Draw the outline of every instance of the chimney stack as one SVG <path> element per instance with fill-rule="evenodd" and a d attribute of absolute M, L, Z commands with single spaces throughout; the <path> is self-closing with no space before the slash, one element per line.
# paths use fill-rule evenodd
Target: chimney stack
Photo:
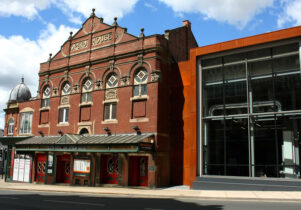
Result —
<path fill-rule="evenodd" d="M 185 26 L 189 28 L 191 28 L 191 22 L 188 20 L 184 20 L 183 22 L 183 26 Z"/>

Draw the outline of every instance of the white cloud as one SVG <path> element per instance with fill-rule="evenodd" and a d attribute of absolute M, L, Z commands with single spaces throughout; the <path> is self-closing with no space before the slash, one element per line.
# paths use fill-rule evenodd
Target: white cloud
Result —
<path fill-rule="evenodd" d="M 54 6 L 60 9 L 64 14 L 68 16 L 70 21 L 77 24 L 82 24 L 81 16 L 88 17 L 91 13 L 92 8 L 96 8 L 96 14 L 104 18 L 106 22 L 113 22 L 114 17 L 122 18 L 125 14 L 131 12 L 136 4 L 139 0 L 109 0 L 111 1 L 103 0 L 45 0 L 0 0 L 0 16 L 12 16 L 10 15 L 21 16 L 30 19 L 32 19 L 38 16 L 39 11 L 49 8 L 50 6 Z"/>
<path fill-rule="evenodd" d="M 0 46 L 4 49 L 10 49 L 8 50 L 0 50 L 0 62 L 1 66 L 0 77 L 0 128 L 3 128 L 4 122 L 4 116 L 2 111 L 5 107 L 8 100 L 9 94 L 12 88 L 20 82 L 21 75 L 24 74 L 25 82 L 31 90 L 33 96 L 35 97 L 38 86 L 38 74 L 41 62 L 45 62 L 48 58 L 50 51 L 54 54 L 59 51 L 62 44 L 67 40 L 70 31 L 76 31 L 77 29 L 72 28 L 62 25 L 57 28 L 52 24 L 48 24 L 46 29 L 41 32 L 38 40 L 30 40 L 19 35 L 15 36 L 5 37 L 0 35 Z"/>
<path fill-rule="evenodd" d="M 4 124 L 5 114 L 3 110 L 4 106 L 1 106 L 6 104 L 4 103 L 6 103 L 9 96 L 9 92 L 7 90 L 3 89 L 0 86 L 0 96 L 1 94 L 0 101 L 0 109 L 1 107 L 0 116 L 0 129 L 3 129 L 4 128 Z"/>
<path fill-rule="evenodd" d="M 149 8 L 153 11 L 157 11 L 158 9 L 153 5 L 149 3 L 145 3 L 144 5 Z"/>
<path fill-rule="evenodd" d="M 281 3 L 281 5 L 283 9 L 283 13 L 280 14 L 278 18 L 278 27 L 282 27 L 287 23 L 295 25 L 301 25 L 301 12 L 300 14 L 301 8 L 301 0 L 282 0 Z"/>
<path fill-rule="evenodd" d="M 72 0 L 74 1 L 66 0 L 59 0 L 57 5 L 63 10 L 69 9 L 71 13 L 76 12 L 82 14 L 85 18 L 89 17 L 91 13 L 91 9 L 94 8 L 96 9 L 96 15 L 97 15 L 104 18 L 105 22 L 109 22 L 107 23 L 113 22 L 113 18 L 116 17 L 121 18 L 127 13 L 131 12 L 133 9 L 135 5 L 139 0 L 109 0 L 111 1 L 103 0 Z"/>
<path fill-rule="evenodd" d="M 158 0 L 164 3 L 171 7 L 175 12 L 180 13 L 184 12 L 185 13 L 201 13 L 205 19 L 213 19 L 220 22 L 226 22 L 230 24 L 234 25 L 239 28 L 243 28 L 255 15 L 260 13 L 265 8 L 273 6 L 274 0 L 209 0 L 211 1 L 205 0 Z"/>
<path fill-rule="evenodd" d="M 39 15 L 38 14 L 39 10 L 43 10 L 49 7 L 52 1 L 53 0 L 1 0 L 0 3 L 0 16 L 9 16 L 13 15 L 17 16 L 21 16 L 25 17 L 29 19 L 33 19 L 34 17 Z"/>

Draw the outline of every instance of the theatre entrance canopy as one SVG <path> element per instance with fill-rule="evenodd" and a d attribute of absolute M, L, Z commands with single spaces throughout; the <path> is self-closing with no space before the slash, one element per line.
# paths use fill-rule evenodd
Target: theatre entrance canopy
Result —
<path fill-rule="evenodd" d="M 138 135 L 130 134 L 106 135 L 75 135 L 67 134 L 60 136 L 31 137 L 25 140 L 16 143 L 16 151 L 19 152 L 31 151 L 38 152 L 71 152 L 100 153 L 106 152 L 107 153 L 116 153 L 123 152 L 127 153 L 132 152 L 147 151 L 151 151 L 153 148 L 154 138 L 154 134 L 150 133 Z"/>

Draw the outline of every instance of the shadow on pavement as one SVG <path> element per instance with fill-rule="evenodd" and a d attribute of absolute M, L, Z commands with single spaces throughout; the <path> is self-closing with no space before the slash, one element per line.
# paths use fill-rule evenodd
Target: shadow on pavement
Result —
<path fill-rule="evenodd" d="M 3 210 L 43 210 L 59 210 L 61 209 L 66 210 L 70 209 L 74 210 L 81 209 L 79 210 L 107 209 L 114 210 L 112 209 L 141 210 L 175 210 L 179 209 L 196 210 L 222 210 L 224 206 L 218 205 L 201 205 L 202 201 L 198 201 L 198 205 L 192 201 L 181 201 L 177 199 L 163 198 L 162 199 L 156 198 L 136 198 L 125 196 L 118 197 L 100 196 L 96 196 L 66 195 L 67 193 L 60 195 L 44 194 L 34 194 L 28 193 L 20 194 L 20 192 L 16 192 L 16 194 L 0 194 L 0 209 Z"/>

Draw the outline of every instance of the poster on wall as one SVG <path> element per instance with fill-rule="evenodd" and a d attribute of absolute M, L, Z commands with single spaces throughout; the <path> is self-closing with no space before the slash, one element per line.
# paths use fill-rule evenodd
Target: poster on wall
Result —
<path fill-rule="evenodd" d="M 30 174 L 31 158 L 27 156 L 21 155 L 18 156 L 18 157 L 14 159 L 13 176 L 13 181 L 25 182 L 29 182 L 30 180 Z"/>
<path fill-rule="evenodd" d="M 90 173 L 90 160 L 78 159 L 74 159 L 74 170 L 72 171 L 79 173 Z"/>
<path fill-rule="evenodd" d="M 19 161 L 21 161 L 17 158 L 15 159 L 14 159 L 13 174 L 13 181 L 18 181 L 19 167 Z"/>
<path fill-rule="evenodd" d="M 24 172 L 24 182 L 29 182 L 30 180 L 30 170 L 31 160 L 29 159 L 25 159 L 25 165 L 24 169 L 25 167 Z"/>
<path fill-rule="evenodd" d="M 24 180 L 24 171 L 25 167 L 24 169 L 25 165 L 25 159 L 21 158 L 23 159 L 19 159 L 19 168 L 18 181 L 23 182 Z"/>
<path fill-rule="evenodd" d="M 48 157 L 48 163 L 47 172 L 48 174 L 52 174 L 53 172 L 53 154 L 49 154 Z"/>

